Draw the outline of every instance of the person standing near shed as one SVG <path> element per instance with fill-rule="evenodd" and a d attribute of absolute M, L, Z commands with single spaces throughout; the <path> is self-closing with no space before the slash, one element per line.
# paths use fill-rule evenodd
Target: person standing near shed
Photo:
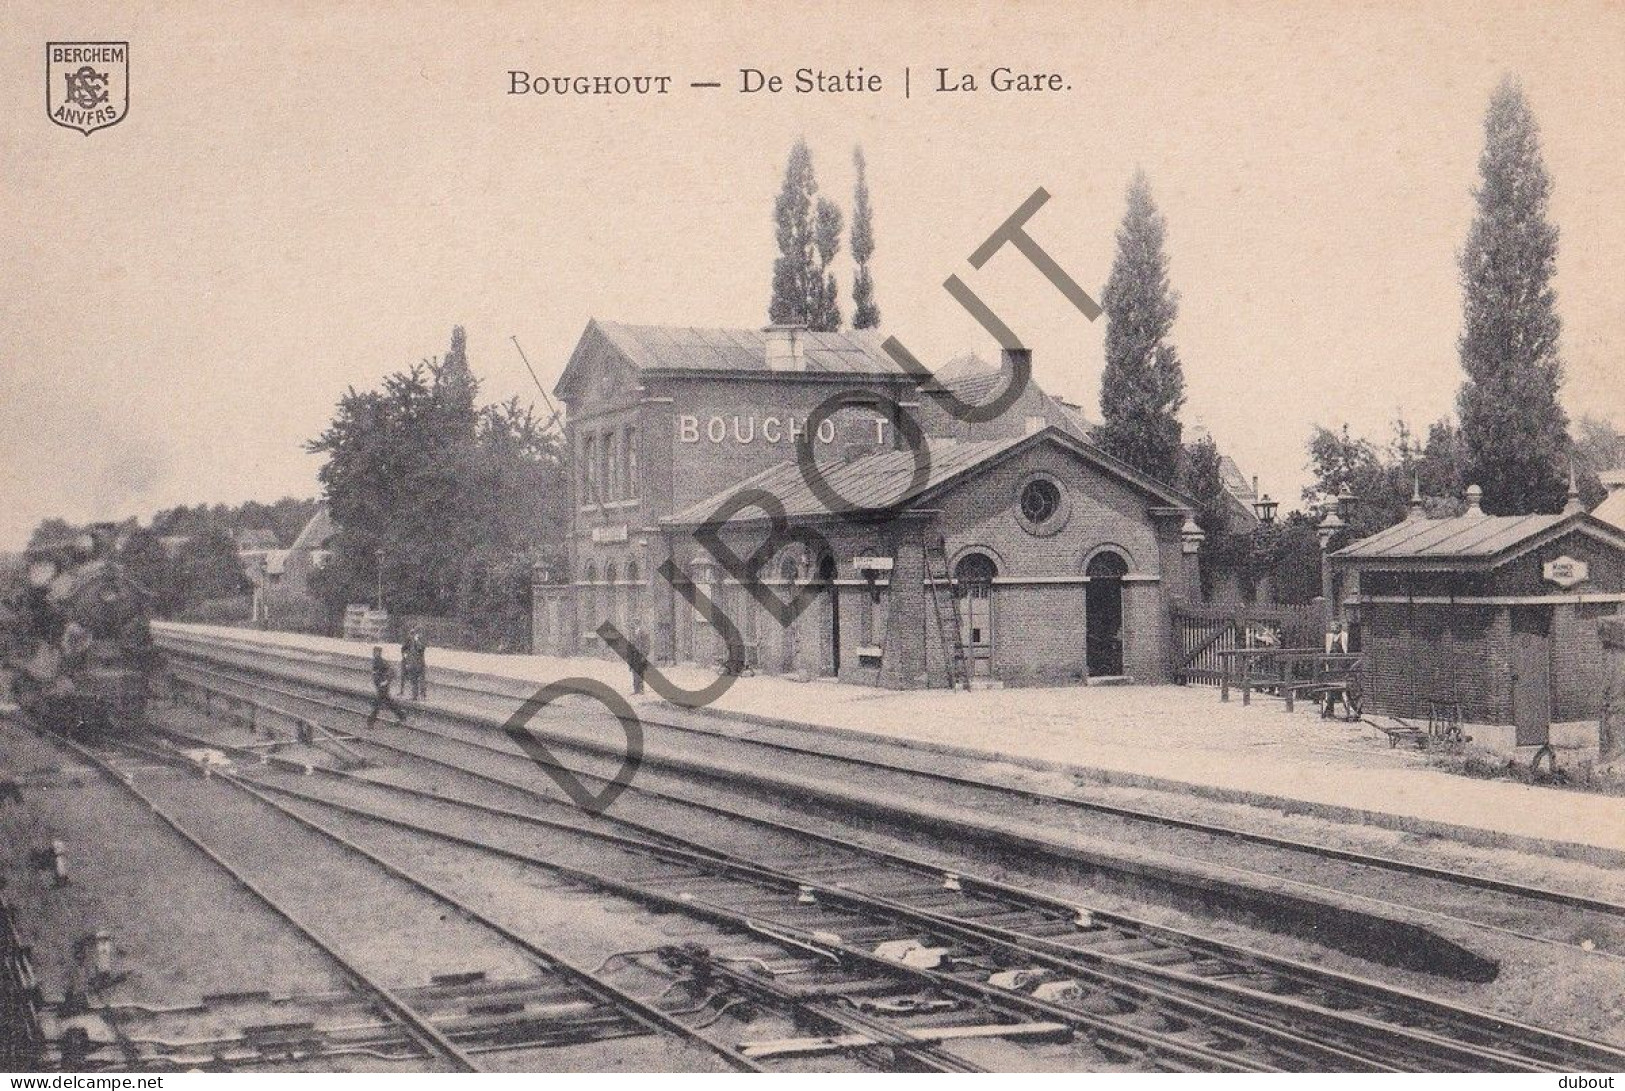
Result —
<path fill-rule="evenodd" d="M 404 725 L 407 716 L 390 694 L 391 682 L 395 679 L 393 670 L 384 658 L 382 646 L 375 646 L 373 650 L 372 677 L 375 694 L 366 724 L 369 729 L 374 727 L 380 712 L 386 707 L 397 717 L 397 722 Z"/>

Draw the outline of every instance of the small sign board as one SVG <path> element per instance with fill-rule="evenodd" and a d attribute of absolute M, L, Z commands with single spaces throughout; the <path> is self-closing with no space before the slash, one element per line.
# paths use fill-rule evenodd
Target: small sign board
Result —
<path fill-rule="evenodd" d="M 344 615 L 342 633 L 344 639 L 355 640 L 377 641 L 383 639 L 388 630 L 390 616 L 387 610 L 381 610 L 365 604 L 348 604 Z"/>
<path fill-rule="evenodd" d="M 629 527 L 625 524 L 616 524 L 614 525 L 599 525 L 591 528 L 591 539 L 594 544 L 623 543 L 629 541 Z"/>
<path fill-rule="evenodd" d="M 1589 578 L 1589 567 L 1587 562 L 1564 555 L 1543 564 L 1543 579 L 1566 589 L 1584 582 Z"/>
<path fill-rule="evenodd" d="M 884 572 L 893 571 L 894 561 L 892 557 L 870 556 L 856 556 L 852 558 L 852 566 L 859 571 Z"/>

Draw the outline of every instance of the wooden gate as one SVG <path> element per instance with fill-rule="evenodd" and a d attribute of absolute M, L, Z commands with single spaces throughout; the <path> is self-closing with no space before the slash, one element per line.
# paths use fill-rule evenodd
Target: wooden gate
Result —
<path fill-rule="evenodd" d="M 1254 647 L 1319 648 L 1323 640 L 1320 610 L 1316 606 L 1215 604 L 1180 604 L 1173 606 L 1173 677 L 1178 684 L 1220 685 L 1225 669 L 1225 657 L 1219 653 Z"/>

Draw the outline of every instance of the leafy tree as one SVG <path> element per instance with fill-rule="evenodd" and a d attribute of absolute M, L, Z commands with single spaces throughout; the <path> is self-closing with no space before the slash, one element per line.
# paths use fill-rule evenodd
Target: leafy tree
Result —
<path fill-rule="evenodd" d="M 63 518 L 52 516 L 44 519 L 37 525 L 31 534 L 27 544 L 27 549 L 33 549 L 72 539 L 77 534 L 78 528 Z"/>
<path fill-rule="evenodd" d="M 1291 512 L 1284 518 L 1268 524 L 1260 524 L 1247 538 L 1248 549 L 1242 578 L 1245 584 L 1255 586 L 1267 577 L 1273 600 L 1280 603 L 1302 605 L 1310 603 L 1321 593 L 1320 550 L 1316 517 L 1304 512 Z"/>
<path fill-rule="evenodd" d="M 246 593 L 251 585 L 243 570 L 235 541 L 228 533 L 218 529 L 211 529 L 188 539 L 180 548 L 175 558 L 180 586 L 186 604 L 212 599 L 232 598 Z"/>
<path fill-rule="evenodd" d="M 1465 317 L 1458 347 L 1466 377 L 1457 400 L 1469 462 L 1468 476 L 1484 489 L 1483 509 L 1499 514 L 1560 510 L 1567 490 L 1567 416 L 1557 400 L 1564 373 L 1559 352 L 1560 323 L 1552 284 L 1559 230 L 1547 220 L 1550 183 L 1539 148 L 1537 125 L 1520 86 L 1508 77 L 1494 90 L 1486 118 L 1476 215 L 1461 257 Z"/>
<path fill-rule="evenodd" d="M 776 238 L 780 253 L 774 265 L 769 314 L 771 323 L 800 323 L 815 331 L 831 331 L 839 328 L 840 318 L 835 280 L 829 269 L 839 250 L 842 221 L 840 210 L 829 200 L 817 197 L 818 189 L 809 149 L 804 139 L 799 139 L 790 151 L 784 183 L 775 205 Z"/>
<path fill-rule="evenodd" d="M 1612 470 L 1625 470 L 1625 435 L 1607 418 L 1587 414 L 1582 416 L 1577 425 L 1574 443 L 1574 456 L 1582 500 L 1588 509 L 1599 504 L 1607 493 L 1599 478 L 1600 473 Z"/>
<path fill-rule="evenodd" d="M 873 216 L 866 176 L 866 162 L 861 146 L 853 150 L 856 175 L 851 232 L 851 248 L 855 271 L 852 294 L 854 307 L 852 323 L 854 329 L 869 329 L 880 325 L 880 310 L 874 299 L 874 288 L 869 266 L 874 250 Z"/>
<path fill-rule="evenodd" d="M 119 559 L 130 579 L 148 594 L 149 609 L 158 617 L 172 617 L 191 602 L 191 590 L 185 577 L 181 562 L 164 548 L 159 534 L 149 528 L 135 528 L 125 537 L 119 552 Z"/>
<path fill-rule="evenodd" d="M 1393 422 L 1393 437 L 1384 448 L 1364 438 L 1352 436 L 1346 423 L 1338 432 L 1316 425 L 1307 446 L 1315 482 L 1304 490 L 1303 498 L 1313 504 L 1347 493 L 1358 499 L 1351 512 L 1343 513 L 1348 526 L 1339 542 L 1369 536 L 1408 517 L 1413 492 L 1420 489 L 1426 514 L 1434 517 L 1460 513 L 1465 457 L 1460 431 L 1448 418 L 1432 423 L 1425 443 L 1420 443 L 1404 420 Z"/>
<path fill-rule="evenodd" d="M 1117 251 L 1101 302 L 1108 319 L 1101 390 L 1102 422 L 1096 438 L 1107 451 L 1160 481 L 1173 481 L 1179 468 L 1182 430 L 1177 414 L 1185 400 L 1183 371 L 1177 351 L 1167 339 L 1177 315 L 1177 294 L 1171 289 L 1165 243 L 1166 223 L 1153 202 L 1147 177 L 1138 171 L 1128 188 L 1126 213 L 1117 234 Z"/>
<path fill-rule="evenodd" d="M 160 536 L 189 536 L 212 530 L 220 530 L 230 534 L 241 530 L 262 529 L 270 530 L 276 537 L 279 548 L 289 547 L 319 506 L 317 499 L 285 497 L 268 505 L 255 501 L 248 501 L 238 506 L 197 504 L 194 508 L 183 505 L 170 509 L 162 509 L 155 513 L 151 525 L 153 531 Z"/>
<path fill-rule="evenodd" d="M 319 473 L 337 529 L 330 562 L 312 578 L 312 589 L 335 612 L 348 602 L 372 602 L 379 577 L 380 549 L 385 604 L 394 613 L 460 617 L 486 625 L 518 626 L 514 610 L 493 623 L 484 613 L 490 587 L 513 600 L 521 579 L 527 586 L 531 564 L 561 559 L 567 491 L 559 443 L 518 400 L 479 408 L 477 380 L 469 369 L 464 332 L 458 327 L 446 355 L 386 377 L 380 390 L 346 392 L 328 429 L 306 447 L 329 457 Z"/>
<path fill-rule="evenodd" d="M 1225 487 L 1221 466 L 1221 454 L 1211 437 L 1205 435 L 1181 449 L 1176 480 L 1182 491 L 1197 503 L 1193 519 L 1204 533 L 1205 537 L 1198 554 L 1198 566 L 1203 598 L 1210 597 L 1220 572 L 1240 570 L 1247 556 L 1248 546 L 1246 535 L 1233 532 L 1231 525 L 1231 499 Z"/>

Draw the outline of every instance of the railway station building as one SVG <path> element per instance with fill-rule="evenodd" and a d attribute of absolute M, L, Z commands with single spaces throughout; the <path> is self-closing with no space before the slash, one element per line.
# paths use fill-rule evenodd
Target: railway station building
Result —
<path fill-rule="evenodd" d="M 1367 699 L 1379 712 L 1401 717 L 1457 719 L 1476 741 L 1500 750 L 1543 745 L 1596 746 L 1605 665 L 1599 623 L 1625 614 L 1625 529 L 1585 511 L 1575 490 L 1562 513 L 1494 516 L 1482 512 L 1476 487 L 1468 491 L 1467 509 L 1460 517 L 1426 518 L 1417 500 L 1407 520 L 1331 554 L 1349 592 L 1341 600 L 1345 613 L 1358 619 L 1368 672 Z"/>
<path fill-rule="evenodd" d="M 566 572 L 538 573 L 534 597 L 534 648 L 541 654 L 614 655 L 597 630 L 607 620 L 624 633 L 642 630 L 654 661 L 723 665 L 733 646 L 742 669 L 907 688 L 944 685 L 955 661 L 976 685 L 1069 684 L 1118 678 L 1167 679 L 1170 607 L 1196 594 L 1196 530 L 1190 500 L 1098 450 L 1078 411 L 1030 384 L 1006 411 L 986 420 L 967 420 L 952 404 L 986 405 L 1006 387 L 998 372 L 940 381 L 905 370 L 867 333 L 639 326 L 589 321 L 557 385 L 573 464 L 574 490 Z M 808 465 L 797 463 L 797 441 L 812 451 Z M 796 606 L 775 611 L 766 595 Z"/>

